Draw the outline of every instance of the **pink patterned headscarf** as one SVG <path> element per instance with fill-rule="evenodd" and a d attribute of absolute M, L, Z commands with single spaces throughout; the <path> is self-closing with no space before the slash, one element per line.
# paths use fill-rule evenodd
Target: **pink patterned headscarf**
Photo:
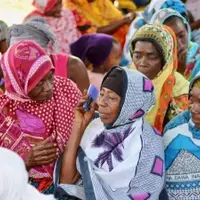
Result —
<path fill-rule="evenodd" d="M 0 96 L 0 146 L 4 147 L 16 152 L 23 158 L 25 158 L 33 146 L 47 138 L 50 138 L 53 143 L 57 143 L 60 153 L 63 151 L 64 147 L 68 140 L 71 133 L 74 116 L 74 108 L 77 104 L 81 96 L 81 93 L 76 86 L 71 80 L 60 77 L 54 77 L 53 97 L 48 101 L 40 102 L 31 100 L 28 96 L 28 94 L 46 74 L 53 69 L 51 61 L 44 51 L 39 45 L 32 41 L 25 40 L 17 43 L 10 47 L 6 53 L 2 57 L 2 68 L 5 78 L 5 83 L 6 93 Z M 52 182 L 54 163 L 48 165 L 32 168 L 29 172 L 29 176 L 33 179 L 45 179 L 46 178 Z"/>
<path fill-rule="evenodd" d="M 34 7 L 42 13 L 43 13 L 52 9 L 57 2 L 59 0 L 33 0 L 33 3 L 32 3 Z"/>
<path fill-rule="evenodd" d="M 28 94 L 42 79 L 50 70 L 54 69 L 53 65 L 49 56 L 45 52 L 39 45 L 32 41 L 22 41 L 17 43 L 10 47 L 8 51 L 2 56 L 2 67 L 4 74 L 4 78 L 6 90 L 6 95 L 15 100 L 26 101 L 30 101 Z"/>

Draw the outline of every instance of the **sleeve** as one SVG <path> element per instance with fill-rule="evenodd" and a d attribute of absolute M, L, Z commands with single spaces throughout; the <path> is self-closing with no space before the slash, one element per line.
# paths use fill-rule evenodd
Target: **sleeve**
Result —
<path fill-rule="evenodd" d="M 130 184 L 129 196 L 131 200 L 135 200 L 137 199 L 144 200 L 148 199 L 149 200 L 158 200 L 160 194 L 164 187 L 164 181 L 165 177 L 164 168 L 164 147 L 163 140 L 162 136 L 158 135 L 156 130 L 154 130 L 155 137 L 153 139 L 150 137 L 146 139 L 143 137 L 141 138 L 143 145 L 135 176 L 132 180 Z M 148 133 L 147 136 L 145 137 L 148 137 Z"/>
<path fill-rule="evenodd" d="M 76 200 L 74 199 L 78 198 L 82 200 L 85 200 L 85 195 L 83 186 L 82 179 L 79 179 L 77 183 L 75 185 L 69 184 L 61 184 L 59 183 L 61 166 L 62 156 L 62 154 L 58 159 L 55 166 L 54 173 L 54 178 L 53 176 L 55 188 L 54 193 L 55 197 L 59 199 L 60 198 L 64 198 L 72 200 Z M 76 167 L 79 168 L 79 166 Z M 78 162 L 77 163 L 78 165 Z"/>

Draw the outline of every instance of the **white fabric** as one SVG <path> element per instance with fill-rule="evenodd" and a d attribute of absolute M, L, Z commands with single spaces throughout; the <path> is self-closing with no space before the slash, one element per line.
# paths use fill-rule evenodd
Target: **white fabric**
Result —
<path fill-rule="evenodd" d="M 51 195 L 44 195 L 38 192 L 34 187 L 29 184 L 28 183 L 28 176 L 23 160 L 15 153 L 7 149 L 0 147 L 0 156 L 1 160 L 0 169 L 0 200 L 55 200 L 55 198 Z"/>
<path fill-rule="evenodd" d="M 192 133 L 189 129 L 188 123 L 183 123 L 185 124 L 182 124 L 172 129 L 167 130 L 164 135 L 164 145 L 165 149 L 169 146 L 172 141 L 179 135 L 182 135 L 187 137 L 191 139 L 195 145 L 200 146 L 200 140 L 193 137 Z M 189 124 L 192 124 L 194 127 L 194 124 L 190 118 Z"/>
<path fill-rule="evenodd" d="M 33 0 L 33 5 L 37 7 L 37 8 L 40 12 L 44 13 L 45 10 L 48 3 L 48 0 Z"/>
<path fill-rule="evenodd" d="M 121 143 L 121 147 L 123 150 L 123 157 L 124 161 L 122 162 L 117 161 L 112 155 L 112 157 L 114 168 L 111 172 L 109 169 L 107 162 L 103 164 L 102 168 L 98 168 L 94 166 L 95 172 L 98 176 L 108 184 L 112 189 L 114 191 L 117 189 L 123 188 L 127 188 L 128 191 L 128 187 L 131 180 L 135 175 L 135 173 L 140 155 L 141 150 L 143 145 L 142 144 L 141 140 L 142 128 L 142 118 L 140 118 L 133 123 L 131 133 L 124 141 L 122 145 Z M 91 161 L 95 161 L 98 157 L 105 149 L 103 148 L 98 148 L 92 147 L 92 143 L 95 137 L 105 129 L 102 122 L 101 121 L 99 117 L 98 119 L 94 120 L 88 127 L 85 132 L 80 145 L 84 151 L 87 156 Z M 116 181 L 116 177 L 120 177 L 120 181 Z"/>

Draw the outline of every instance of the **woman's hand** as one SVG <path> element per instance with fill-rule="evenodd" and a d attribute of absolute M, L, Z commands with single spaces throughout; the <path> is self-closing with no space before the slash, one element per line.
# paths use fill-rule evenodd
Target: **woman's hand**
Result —
<path fill-rule="evenodd" d="M 55 144 L 51 143 L 50 139 L 48 138 L 43 141 L 39 143 L 36 144 L 31 150 L 28 154 L 26 158 L 25 159 L 25 164 L 27 169 L 31 169 L 31 168 L 36 166 L 40 166 L 52 163 L 53 162 L 56 160 L 59 153 L 59 148 L 58 150 L 57 144 Z"/>
<path fill-rule="evenodd" d="M 75 109 L 75 121 L 74 123 L 79 126 L 82 130 L 86 130 L 85 129 L 87 126 L 91 121 L 94 114 L 96 107 L 97 109 L 97 104 L 94 102 L 92 102 L 90 106 L 90 110 L 88 112 L 84 110 L 83 106 L 85 103 L 88 97 L 87 92 L 88 91 L 84 91 L 83 96 L 79 102 L 76 108 Z"/>
<path fill-rule="evenodd" d="M 136 15 L 136 13 L 135 12 L 131 12 L 129 13 L 124 16 L 124 20 L 126 24 L 131 24 L 134 19 L 135 19 Z"/>

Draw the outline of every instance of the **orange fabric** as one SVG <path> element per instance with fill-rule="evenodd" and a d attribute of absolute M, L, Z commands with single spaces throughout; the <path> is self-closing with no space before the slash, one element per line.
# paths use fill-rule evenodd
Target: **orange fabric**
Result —
<path fill-rule="evenodd" d="M 126 38 L 126 35 L 128 31 L 129 27 L 128 25 L 123 25 L 125 26 L 120 27 L 112 36 L 117 39 L 120 43 L 122 47 L 124 46 Z"/>
<path fill-rule="evenodd" d="M 51 179 L 42 179 L 42 181 L 41 179 L 37 188 L 40 192 L 43 192 L 49 188 L 50 188 L 53 183 Z"/>
<path fill-rule="evenodd" d="M 81 13 L 74 9 L 73 8 L 72 12 L 74 15 L 78 29 L 79 28 L 86 26 L 90 26 L 91 27 L 85 30 L 80 30 L 83 35 L 86 34 L 96 33 L 97 27 L 93 25 L 91 21 L 87 20 Z"/>
<path fill-rule="evenodd" d="M 165 116 L 170 103 L 172 101 L 172 97 L 173 87 L 175 84 L 175 77 L 171 74 L 166 81 L 163 86 L 163 89 L 160 98 L 160 106 L 158 111 L 156 117 L 154 125 L 154 127 L 162 133 L 163 131 L 163 125 Z"/>
<path fill-rule="evenodd" d="M 175 100 L 175 101 L 178 106 L 181 110 L 185 110 L 188 109 L 188 95 L 182 95 L 173 99 Z"/>
<path fill-rule="evenodd" d="M 94 33 L 96 32 L 98 27 L 102 27 L 108 25 L 114 21 L 117 20 L 123 19 L 123 14 L 116 8 L 114 6 L 110 1 L 111 0 L 96 0 L 96 1 L 92 3 L 88 3 L 88 1 L 86 0 L 65 0 L 64 2 L 64 6 L 72 11 L 76 20 L 78 27 L 91 26 L 89 29 L 85 30 L 81 30 L 82 34 Z M 129 26 L 128 25 L 124 25 L 115 31 L 115 32 L 112 36 L 117 39 L 120 43 L 123 48 L 125 41 Z"/>
<path fill-rule="evenodd" d="M 165 26 L 165 27 L 170 33 L 173 37 L 175 45 L 175 46 L 173 50 L 174 66 L 173 72 L 169 75 L 165 82 L 163 86 L 162 92 L 160 98 L 160 106 L 157 113 L 155 120 L 154 127 L 160 131 L 161 133 L 163 132 L 163 128 L 165 116 L 167 112 L 167 110 L 170 105 L 170 103 L 173 99 L 173 94 L 172 96 L 173 90 L 173 88 L 176 82 L 175 78 L 175 74 L 174 74 L 178 67 L 178 63 L 177 46 L 177 42 L 176 36 L 173 31 L 169 28 Z M 186 102 L 188 101 L 187 99 Z"/>

